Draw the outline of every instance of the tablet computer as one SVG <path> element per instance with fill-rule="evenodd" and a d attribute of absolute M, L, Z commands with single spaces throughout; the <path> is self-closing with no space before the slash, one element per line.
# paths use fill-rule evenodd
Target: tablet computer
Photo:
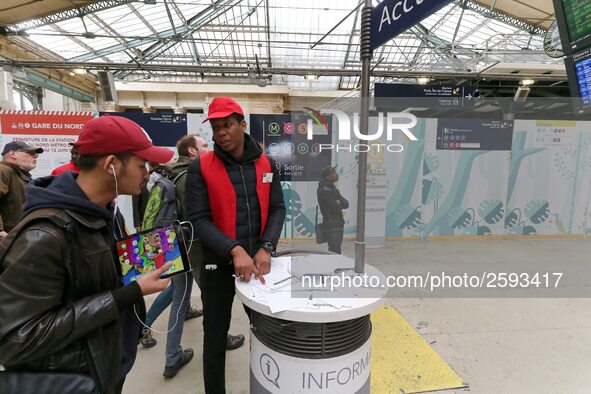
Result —
<path fill-rule="evenodd" d="M 182 229 L 179 223 L 175 223 L 169 225 L 150 229 L 134 234 L 117 241 L 116 246 L 123 277 L 123 285 L 126 285 L 136 280 L 144 274 L 159 268 L 167 262 L 171 261 L 173 263 L 172 267 L 161 276 L 163 278 L 190 271 L 190 265 L 185 246 Z"/>

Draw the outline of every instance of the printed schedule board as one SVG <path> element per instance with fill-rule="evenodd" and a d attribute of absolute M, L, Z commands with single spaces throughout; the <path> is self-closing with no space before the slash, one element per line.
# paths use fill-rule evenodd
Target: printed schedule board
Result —
<path fill-rule="evenodd" d="M 176 146 L 177 141 L 185 135 L 187 135 L 187 114 L 161 113 L 135 113 L 108 113 L 111 115 L 121 116 L 129 119 L 140 125 L 149 135 L 154 145 L 168 147 L 172 147 Z M 101 113 L 103 116 L 105 113 Z"/>
<path fill-rule="evenodd" d="M 280 164 L 281 181 L 319 181 L 322 168 L 327 165 L 331 164 L 331 151 L 326 149 L 322 151 L 321 144 L 331 144 L 332 135 L 330 131 L 332 127 L 332 119 L 327 118 L 328 130 L 324 135 L 315 132 L 312 140 L 307 140 L 307 130 L 309 115 L 303 114 L 269 115 L 250 115 L 250 135 L 263 145 L 266 154 Z"/>
<path fill-rule="evenodd" d="M 478 119 L 440 119 L 438 123 L 436 146 L 437 150 L 474 150 L 497 151 L 510 151 L 512 146 L 513 131 L 514 121 L 502 120 Z"/>

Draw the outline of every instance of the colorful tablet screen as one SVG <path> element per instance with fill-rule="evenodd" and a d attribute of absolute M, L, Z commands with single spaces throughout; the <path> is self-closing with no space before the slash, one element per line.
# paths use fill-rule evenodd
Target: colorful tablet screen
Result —
<path fill-rule="evenodd" d="M 122 269 L 123 279 L 123 284 L 126 285 L 139 278 L 141 275 L 159 268 L 169 261 L 173 262 L 172 267 L 162 276 L 168 276 L 188 270 L 188 265 L 183 262 L 184 249 L 180 243 L 177 230 L 173 224 L 168 226 L 162 227 L 149 230 L 133 235 L 116 243 L 119 260 Z"/>

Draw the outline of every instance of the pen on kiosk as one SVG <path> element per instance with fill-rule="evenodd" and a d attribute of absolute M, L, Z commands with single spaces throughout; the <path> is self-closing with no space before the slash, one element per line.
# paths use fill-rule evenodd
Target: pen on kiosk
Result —
<path fill-rule="evenodd" d="M 276 285 L 284 282 L 292 278 L 292 276 L 290 276 L 288 277 L 283 279 L 272 284 L 275 285 Z"/>

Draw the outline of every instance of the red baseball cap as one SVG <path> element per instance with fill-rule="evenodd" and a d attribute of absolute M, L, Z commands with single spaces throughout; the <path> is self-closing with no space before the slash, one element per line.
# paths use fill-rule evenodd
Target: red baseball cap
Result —
<path fill-rule="evenodd" d="M 211 119 L 224 118 L 236 113 L 245 116 L 242 108 L 236 101 L 229 97 L 218 97 L 213 99 L 209 106 L 208 111 L 208 116 L 203 121 L 203 123 Z"/>
<path fill-rule="evenodd" d="M 174 152 L 169 149 L 155 146 L 143 128 L 133 121 L 121 116 L 112 116 L 107 114 L 91 120 L 85 124 L 77 140 L 74 145 L 78 153 L 83 156 L 99 156 L 113 154 L 117 154 L 129 152 L 147 161 L 151 161 L 157 163 L 165 163 L 172 159 Z"/>

